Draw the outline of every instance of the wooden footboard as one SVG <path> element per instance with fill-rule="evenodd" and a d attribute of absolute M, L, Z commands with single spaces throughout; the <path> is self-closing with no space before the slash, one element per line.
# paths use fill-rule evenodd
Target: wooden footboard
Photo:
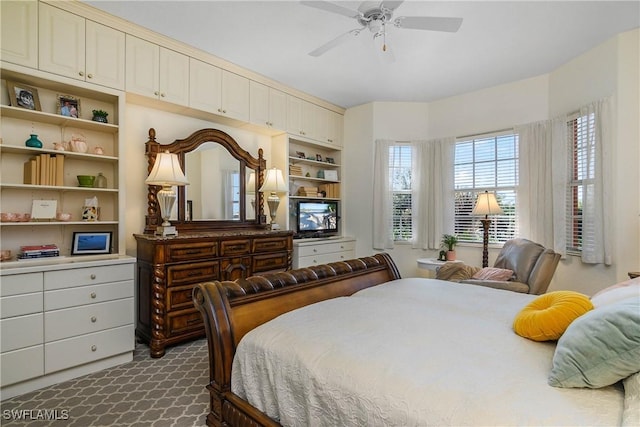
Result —
<path fill-rule="evenodd" d="M 378 254 L 374 256 L 306 268 L 230 281 L 200 283 L 194 289 L 193 298 L 195 305 L 203 316 L 208 344 L 209 358 L 210 382 L 208 386 L 211 407 L 207 419 L 207 426 L 278 426 L 279 424 L 231 392 L 231 367 L 237 344 L 246 333 L 258 326 L 286 312 L 320 301 L 341 296 L 348 296 L 362 289 L 400 278 L 399 271 L 388 254 Z"/>

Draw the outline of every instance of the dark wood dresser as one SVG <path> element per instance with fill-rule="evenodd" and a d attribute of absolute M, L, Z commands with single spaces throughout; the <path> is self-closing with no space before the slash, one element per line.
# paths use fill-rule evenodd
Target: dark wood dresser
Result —
<path fill-rule="evenodd" d="M 143 341 L 149 343 L 151 356 L 156 358 L 164 355 L 166 346 L 205 336 L 204 325 L 200 314 L 194 306 L 192 300 L 192 289 L 196 283 L 217 280 L 233 280 L 263 273 L 282 271 L 292 268 L 292 231 L 246 230 L 205 232 L 168 237 L 155 236 L 150 234 L 137 234 L 137 315 L 136 336 Z"/>

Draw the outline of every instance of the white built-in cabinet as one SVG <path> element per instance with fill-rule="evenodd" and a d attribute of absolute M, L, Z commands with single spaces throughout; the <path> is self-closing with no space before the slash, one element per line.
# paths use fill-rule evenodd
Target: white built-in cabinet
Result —
<path fill-rule="evenodd" d="M 181 105 L 188 105 L 189 87 L 189 57 L 177 52 L 139 38 L 126 34 L 126 91 Z"/>
<path fill-rule="evenodd" d="M 341 237 L 343 238 L 315 239 L 307 239 L 295 240 L 293 246 L 293 268 L 295 269 L 334 262 L 347 260 L 355 258 L 355 253 L 356 239 L 349 237 Z"/>
<path fill-rule="evenodd" d="M 254 81 L 250 81 L 250 122 L 257 125 L 280 130 L 286 129 L 287 96 L 284 92 Z"/>
<path fill-rule="evenodd" d="M 125 75 L 125 33 L 40 2 L 39 9 L 38 28 L 39 46 L 39 68 L 44 71 L 121 90 L 124 89 Z"/>
<path fill-rule="evenodd" d="M 27 67 L 36 68 L 38 64 L 38 1 L 2 1 L 0 4 L 0 25 L 1 45 L 0 56 L 3 60 Z"/>

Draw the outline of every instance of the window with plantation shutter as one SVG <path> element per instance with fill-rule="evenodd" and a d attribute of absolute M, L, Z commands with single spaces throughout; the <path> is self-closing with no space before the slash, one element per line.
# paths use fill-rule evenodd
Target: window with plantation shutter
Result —
<path fill-rule="evenodd" d="M 411 171 L 412 167 L 412 147 L 409 145 L 398 145 L 389 146 L 389 177 L 392 195 L 392 223 L 393 237 L 394 241 L 405 242 L 411 241 L 412 237 L 412 175 Z"/>
<path fill-rule="evenodd" d="M 569 176 L 567 192 L 567 228 L 567 251 L 571 253 L 578 253 L 582 251 L 583 245 L 593 240 L 593 236 L 587 228 L 583 228 L 583 213 L 584 199 L 589 193 L 594 191 L 595 169 L 595 157 L 596 139 L 589 136 L 594 134 L 595 122 L 595 114 L 580 115 L 569 120 L 567 124 L 568 136 L 568 166 Z"/>
<path fill-rule="evenodd" d="M 518 182 L 518 135 L 511 132 L 504 132 L 460 138 L 456 141 L 454 166 L 455 232 L 461 242 L 483 243 L 483 231 L 480 218 L 471 215 L 478 194 L 487 191 L 495 193 L 498 202 L 503 211 L 502 215 L 493 216 L 489 231 L 489 243 L 502 243 L 515 237 L 517 232 L 516 193 Z"/>

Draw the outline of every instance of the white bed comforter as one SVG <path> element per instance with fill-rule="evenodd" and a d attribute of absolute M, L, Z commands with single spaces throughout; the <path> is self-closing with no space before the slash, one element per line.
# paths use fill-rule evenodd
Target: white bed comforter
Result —
<path fill-rule="evenodd" d="M 286 426 L 359 426 L 568 425 L 573 426 L 618 425 L 622 414 L 624 393 L 621 388 L 613 386 L 602 389 L 559 389 L 547 385 L 555 344 L 529 341 L 513 333 L 511 326 L 516 313 L 535 296 L 431 279 L 410 278 L 398 280 L 361 291 L 353 296 L 329 300 L 287 313 L 251 331 L 240 342 L 233 364 L 232 391 Z"/>

